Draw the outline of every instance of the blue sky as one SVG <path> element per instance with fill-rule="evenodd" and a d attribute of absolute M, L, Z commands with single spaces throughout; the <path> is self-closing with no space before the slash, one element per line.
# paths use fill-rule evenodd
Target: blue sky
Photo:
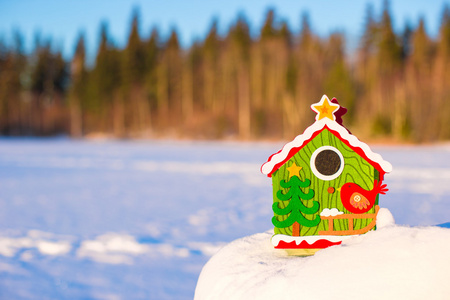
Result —
<path fill-rule="evenodd" d="M 203 38 L 209 28 L 213 18 L 218 18 L 220 31 L 225 32 L 228 27 L 236 18 L 239 12 L 243 12 L 247 17 L 255 33 L 262 24 L 268 7 L 274 7 L 278 16 L 286 20 L 294 32 L 300 29 L 300 17 L 303 12 L 308 12 L 313 30 L 323 36 L 337 30 L 344 30 L 350 43 L 355 43 L 362 32 L 366 7 L 369 2 L 373 5 L 375 13 L 380 14 L 383 1 L 368 1 L 346 0 L 335 1 L 317 0 L 313 1 L 299 0 L 280 0 L 276 1 L 264 0 L 231 0 L 223 1 L 187 0 L 183 1 L 167 0 L 128 1 L 124 0 L 80 0 L 76 1 L 46 0 L 0 0 L 0 39 L 10 40 L 12 29 L 18 29 L 24 34 L 27 50 L 31 50 L 34 33 L 40 32 L 42 38 L 51 37 L 54 44 L 62 49 L 65 57 L 71 57 L 77 36 L 83 31 L 86 35 L 88 51 L 93 54 L 97 47 L 100 22 L 107 20 L 111 34 L 118 46 L 123 46 L 128 35 L 131 14 L 134 7 L 139 7 L 141 11 L 141 27 L 142 35 L 147 36 L 152 26 L 157 25 L 162 35 L 167 35 L 172 27 L 177 28 L 183 45 L 188 46 L 195 39 Z M 390 6 L 396 31 L 400 31 L 408 20 L 414 27 L 421 15 L 425 18 L 428 32 L 435 37 L 437 33 L 444 4 L 450 1 L 438 0 L 390 0 Z"/>

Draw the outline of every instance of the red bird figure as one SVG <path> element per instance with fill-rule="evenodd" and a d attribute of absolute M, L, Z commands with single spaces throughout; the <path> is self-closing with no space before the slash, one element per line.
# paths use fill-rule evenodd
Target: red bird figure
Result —
<path fill-rule="evenodd" d="M 365 190 L 358 185 L 354 183 L 346 183 L 342 186 L 340 190 L 341 196 L 341 201 L 346 209 L 352 213 L 359 214 L 364 213 L 368 211 L 374 206 L 376 199 L 377 194 L 384 194 L 389 190 L 386 188 L 386 184 L 381 185 L 382 181 L 378 182 L 376 179 L 374 182 L 374 188 L 371 190 Z"/>

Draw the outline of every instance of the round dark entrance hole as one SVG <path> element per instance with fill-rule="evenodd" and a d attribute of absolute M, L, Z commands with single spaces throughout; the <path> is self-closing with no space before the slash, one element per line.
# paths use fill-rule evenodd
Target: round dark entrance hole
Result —
<path fill-rule="evenodd" d="M 341 165 L 341 160 L 338 154 L 335 152 L 331 150 L 324 150 L 317 154 L 317 155 L 315 159 L 315 166 L 318 172 L 322 174 L 322 175 L 329 176 L 334 174 L 337 173 Z"/>

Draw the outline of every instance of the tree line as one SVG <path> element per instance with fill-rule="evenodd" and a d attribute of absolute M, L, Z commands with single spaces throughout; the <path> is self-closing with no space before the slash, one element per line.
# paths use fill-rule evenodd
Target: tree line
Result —
<path fill-rule="evenodd" d="M 30 54 L 25 53 L 21 33 L 16 33 L 13 44 L 0 41 L 0 134 L 5 135 L 26 135 L 41 136 L 63 134 L 78 137 L 100 134 L 115 137 L 148 137 L 269 139 L 290 138 L 300 133 L 313 122 L 315 116 L 308 107 L 324 94 L 337 98 L 341 104 L 350 110 L 343 121 L 354 133 L 403 141 L 425 142 L 450 139 L 450 9 L 444 6 L 438 37 L 432 38 L 427 34 L 425 21 L 421 18 L 416 27 L 406 24 L 400 34 L 393 30 L 391 15 L 386 1 L 382 11 L 377 15 L 369 5 L 365 17 L 364 31 L 359 41 L 357 50 L 347 54 L 344 33 L 338 31 L 322 38 L 311 30 L 307 14 L 302 14 L 300 31 L 296 33 L 270 9 L 267 13 L 264 24 L 257 36 L 251 36 L 249 22 L 240 14 L 224 35 L 219 34 L 216 20 L 205 38 L 194 42 L 185 50 L 180 45 L 177 32 L 174 28 L 167 39 L 161 38 L 158 28 L 154 27 L 147 38 L 140 35 L 139 10 L 134 10 L 127 43 L 123 48 L 117 47 L 110 36 L 106 22 L 101 25 L 99 46 L 93 66 L 87 66 L 84 34 L 79 35 L 73 57 L 67 62 L 59 50 L 55 50 L 51 42 L 36 38 L 34 50 Z"/>

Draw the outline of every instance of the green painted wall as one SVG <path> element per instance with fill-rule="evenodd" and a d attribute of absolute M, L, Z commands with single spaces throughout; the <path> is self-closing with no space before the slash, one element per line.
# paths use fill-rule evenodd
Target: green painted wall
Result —
<path fill-rule="evenodd" d="M 304 189 L 304 193 L 308 193 L 309 189 L 313 189 L 316 195 L 310 200 L 303 200 L 304 204 L 309 207 L 313 205 L 313 201 L 318 201 L 320 205 L 318 213 L 311 215 L 303 215 L 308 219 L 312 220 L 325 208 L 336 208 L 346 214 L 351 213 L 345 209 L 340 200 L 340 194 L 336 189 L 341 187 L 344 183 L 351 182 L 355 183 L 367 190 L 372 190 L 374 179 L 378 179 L 378 171 L 371 165 L 341 141 L 329 131 L 325 129 L 282 166 L 276 172 L 272 174 L 273 186 L 273 194 L 274 202 L 279 202 L 279 207 L 284 208 L 290 201 L 280 201 L 276 195 L 277 191 L 281 189 L 285 194 L 286 190 L 279 185 L 281 180 L 289 181 L 289 172 L 285 169 L 293 164 L 294 160 L 298 166 L 303 168 L 300 172 L 300 180 L 310 179 L 311 183 L 309 187 Z M 317 178 L 312 171 L 310 167 L 310 158 L 314 151 L 323 146 L 332 146 L 338 149 L 342 154 L 344 158 L 344 168 L 342 174 L 333 180 L 328 181 Z M 300 226 L 300 236 L 317 235 L 319 231 L 328 230 L 328 220 L 322 220 L 317 227 L 308 227 Z M 348 230 L 348 220 L 334 220 L 334 230 Z M 371 219 L 354 219 L 354 230 L 363 228 L 373 220 Z M 275 228 L 275 234 L 281 234 L 292 235 L 292 226 L 284 228 Z M 335 192 L 331 194 L 326 190 L 330 187 L 335 188 Z M 288 216 L 279 216 L 275 215 L 280 221 L 286 219 Z M 369 214 L 376 212 L 374 207 L 366 213 Z"/>

